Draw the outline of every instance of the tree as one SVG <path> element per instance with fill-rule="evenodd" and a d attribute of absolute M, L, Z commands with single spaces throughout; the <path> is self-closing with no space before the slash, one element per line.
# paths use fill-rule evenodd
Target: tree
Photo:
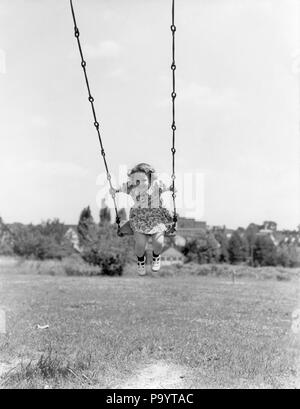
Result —
<path fill-rule="evenodd" d="M 0 218 L 0 254 L 5 255 L 9 255 L 13 254 L 13 244 L 14 240 L 12 232 L 8 228 L 3 221 L 1 217 Z"/>
<path fill-rule="evenodd" d="M 111 221 L 111 215 L 109 207 L 105 205 L 105 207 L 102 207 L 100 210 L 100 225 L 103 224 L 108 223 L 108 225 Z"/>
<path fill-rule="evenodd" d="M 216 239 L 213 233 L 207 233 L 206 238 L 207 241 L 206 246 L 206 262 L 210 263 L 212 262 L 216 262 L 219 260 L 220 254 L 220 250 L 221 246 L 219 242 Z"/>
<path fill-rule="evenodd" d="M 237 231 L 235 231 L 230 238 L 228 245 L 228 249 L 229 257 L 230 262 L 234 264 L 242 262 L 246 260 L 247 250 L 247 244 L 244 237 L 240 235 Z"/>
<path fill-rule="evenodd" d="M 228 244 L 228 239 L 225 232 L 220 230 L 214 233 L 214 236 L 220 245 L 219 254 L 219 261 L 222 262 L 227 262 L 229 261 Z"/>
<path fill-rule="evenodd" d="M 121 275 L 126 261 L 128 260 L 128 251 L 122 239 L 117 236 L 117 230 L 115 225 L 107 224 L 101 224 L 97 232 L 97 236 L 96 240 L 85 247 L 82 256 L 85 261 L 93 265 L 101 266 L 103 274 L 112 275 Z"/>
<path fill-rule="evenodd" d="M 258 235 L 255 241 L 253 253 L 253 258 L 254 262 L 256 265 L 265 266 L 272 266 L 277 264 L 277 260 L 276 249 L 275 245 L 269 235 Z"/>
<path fill-rule="evenodd" d="M 277 256 L 276 258 L 277 264 L 281 265 L 285 267 L 299 267 L 300 265 L 300 248 L 294 245 L 283 244 L 276 249 Z"/>
<path fill-rule="evenodd" d="M 15 254 L 25 257 L 33 257 L 41 260 L 48 259 L 61 259 L 66 256 L 71 255 L 74 251 L 70 242 L 69 243 L 64 234 L 66 229 L 64 224 L 60 223 L 56 218 L 53 222 L 49 220 L 39 225 L 27 225 L 29 226 L 19 225 L 15 227 L 14 242 L 14 250 Z"/>
<path fill-rule="evenodd" d="M 247 241 L 248 247 L 248 255 L 250 260 L 250 264 L 253 265 L 254 263 L 254 257 L 253 255 L 255 243 L 257 236 L 257 235 L 259 232 L 260 226 L 257 225 L 253 223 L 252 223 L 247 227 L 246 231 L 246 235 L 245 236 Z"/>
<path fill-rule="evenodd" d="M 94 222 L 89 205 L 88 207 L 84 208 L 81 213 L 79 219 L 77 230 L 79 238 L 80 244 L 82 246 L 88 245 L 95 241 L 96 237 L 96 226 Z"/>
<path fill-rule="evenodd" d="M 203 230 L 200 233 L 197 238 L 187 241 L 183 250 L 183 254 L 186 256 L 188 261 L 193 261 L 197 262 L 201 264 L 213 262 L 217 261 L 219 257 L 219 250 L 220 246 L 218 242 L 215 238 L 213 234 L 208 233 Z"/>
<path fill-rule="evenodd" d="M 289 247 L 289 266 L 292 267 L 299 267 L 300 265 L 300 248 L 294 245 L 290 246 Z"/>
<path fill-rule="evenodd" d="M 289 254 L 289 249 L 288 245 L 282 245 L 277 248 L 277 264 L 278 264 L 284 267 L 289 267 L 290 263 Z"/>
<path fill-rule="evenodd" d="M 37 225 L 38 230 L 40 231 L 43 236 L 53 237 L 56 242 L 61 243 L 63 242 L 65 235 L 66 231 L 66 227 L 64 223 L 61 223 L 59 219 L 57 218 L 56 218 L 52 220 L 48 219 L 48 220 L 43 222 L 39 225 Z"/>

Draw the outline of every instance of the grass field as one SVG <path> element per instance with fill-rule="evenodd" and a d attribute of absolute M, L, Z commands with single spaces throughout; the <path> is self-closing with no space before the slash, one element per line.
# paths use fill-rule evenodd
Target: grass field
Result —
<path fill-rule="evenodd" d="M 177 375 L 177 387 L 196 388 L 299 388 L 299 336 L 291 330 L 292 312 L 299 307 L 299 287 L 297 278 L 286 281 L 239 278 L 233 283 L 229 278 L 187 275 L 172 277 L 137 277 L 133 275 L 121 277 L 76 277 L 54 276 L 13 273 L 2 269 L 0 273 L 0 306 L 6 313 L 6 334 L 0 334 L 0 388 L 101 388 L 128 387 L 128 380 L 135 379 L 136 387 L 142 386 L 137 374 L 154 364 L 157 372 L 162 368 L 169 368 L 169 372 Z M 161 378 L 158 386 L 170 385 Z M 42 329 L 37 327 L 48 324 L 49 328 Z M 154 370 L 152 378 L 159 376 Z"/>

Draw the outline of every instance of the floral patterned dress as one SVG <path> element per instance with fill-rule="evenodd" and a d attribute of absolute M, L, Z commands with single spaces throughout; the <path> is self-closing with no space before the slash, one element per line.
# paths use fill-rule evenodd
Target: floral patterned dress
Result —
<path fill-rule="evenodd" d="M 132 198 L 134 202 L 134 206 L 130 209 L 129 220 L 132 231 L 150 235 L 161 232 L 165 232 L 172 223 L 173 221 L 172 217 L 169 211 L 163 206 L 161 197 L 162 193 L 170 190 L 161 180 L 155 180 L 148 189 L 137 186 L 132 187 L 129 183 L 124 183 L 118 191 L 129 194 Z"/>

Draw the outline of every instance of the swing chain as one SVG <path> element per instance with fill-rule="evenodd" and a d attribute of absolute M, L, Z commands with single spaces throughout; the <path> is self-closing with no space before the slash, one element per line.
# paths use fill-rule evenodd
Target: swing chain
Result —
<path fill-rule="evenodd" d="M 81 65 L 83 69 L 86 84 L 88 93 L 88 99 L 91 105 L 92 112 L 94 121 L 94 126 L 97 132 L 101 150 L 100 151 L 103 158 L 105 168 L 106 172 L 106 176 L 110 186 L 111 190 L 113 188 L 111 180 L 111 175 L 108 168 L 108 164 L 107 164 L 105 151 L 103 145 L 101 134 L 99 129 L 100 125 L 97 119 L 94 103 L 94 98 L 91 94 L 89 81 L 88 79 L 87 72 L 86 68 L 87 64 L 84 58 L 81 44 L 80 39 L 80 32 L 77 26 L 75 14 L 73 6 L 72 0 L 70 0 L 70 3 L 73 20 L 74 26 L 74 34 L 77 40 L 78 47 L 81 59 Z M 115 195 L 112 195 L 116 217 L 116 223 L 118 227 L 118 234 L 120 230 L 120 218 L 118 212 Z"/>
<path fill-rule="evenodd" d="M 171 150 L 172 154 L 172 195 L 174 211 L 173 220 L 173 228 L 175 228 L 177 221 L 177 215 L 175 199 L 176 199 L 175 186 L 175 178 L 176 180 L 175 171 L 175 152 L 176 154 L 175 143 L 176 122 L 175 119 L 175 100 L 177 96 L 176 91 L 176 78 L 175 73 L 176 69 L 175 52 L 175 34 L 176 30 L 175 21 L 175 0 L 172 0 L 172 23 L 171 27 L 172 37 L 172 62 L 171 66 L 172 74 L 172 91 L 171 95 L 172 101 L 172 123 L 171 127 L 172 131 L 172 146 Z"/>
<path fill-rule="evenodd" d="M 173 87 L 171 95 L 172 101 L 172 123 L 171 127 L 172 131 L 172 146 L 171 150 L 172 154 L 172 194 L 174 211 L 172 228 L 175 230 L 177 219 L 177 215 L 175 199 L 176 198 L 175 187 L 175 155 L 176 151 L 175 146 L 175 134 L 176 130 L 175 113 L 175 100 L 177 96 L 176 91 L 176 80 L 175 73 L 176 69 L 175 54 L 175 34 L 176 30 L 175 21 L 175 0 L 172 0 L 172 23 L 171 27 L 172 37 L 172 62 L 171 66 L 172 74 L 172 81 Z M 94 98 L 91 94 L 89 82 L 86 67 L 86 62 L 84 58 L 80 40 L 80 33 L 76 21 L 72 0 L 70 0 L 70 3 L 74 26 L 74 34 L 76 38 L 81 59 L 81 65 L 83 69 L 86 84 L 88 93 L 88 99 L 90 103 L 94 120 L 94 126 L 97 132 L 105 168 L 107 177 L 111 190 L 113 190 L 113 188 L 107 162 L 100 131 L 99 128 L 100 126 L 96 114 L 94 104 Z M 117 208 L 115 195 L 112 195 L 116 216 L 116 221 L 118 228 L 118 235 L 120 232 L 120 219 Z"/>

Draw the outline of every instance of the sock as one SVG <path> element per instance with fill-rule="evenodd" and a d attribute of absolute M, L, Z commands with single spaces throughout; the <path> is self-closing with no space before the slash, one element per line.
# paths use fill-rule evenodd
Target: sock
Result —
<path fill-rule="evenodd" d="M 159 253 L 157 256 L 153 251 L 153 257 L 156 258 L 160 256 Z"/>
<path fill-rule="evenodd" d="M 139 262 L 143 262 L 144 260 L 144 255 L 140 257 L 137 256 L 137 258 Z"/>

